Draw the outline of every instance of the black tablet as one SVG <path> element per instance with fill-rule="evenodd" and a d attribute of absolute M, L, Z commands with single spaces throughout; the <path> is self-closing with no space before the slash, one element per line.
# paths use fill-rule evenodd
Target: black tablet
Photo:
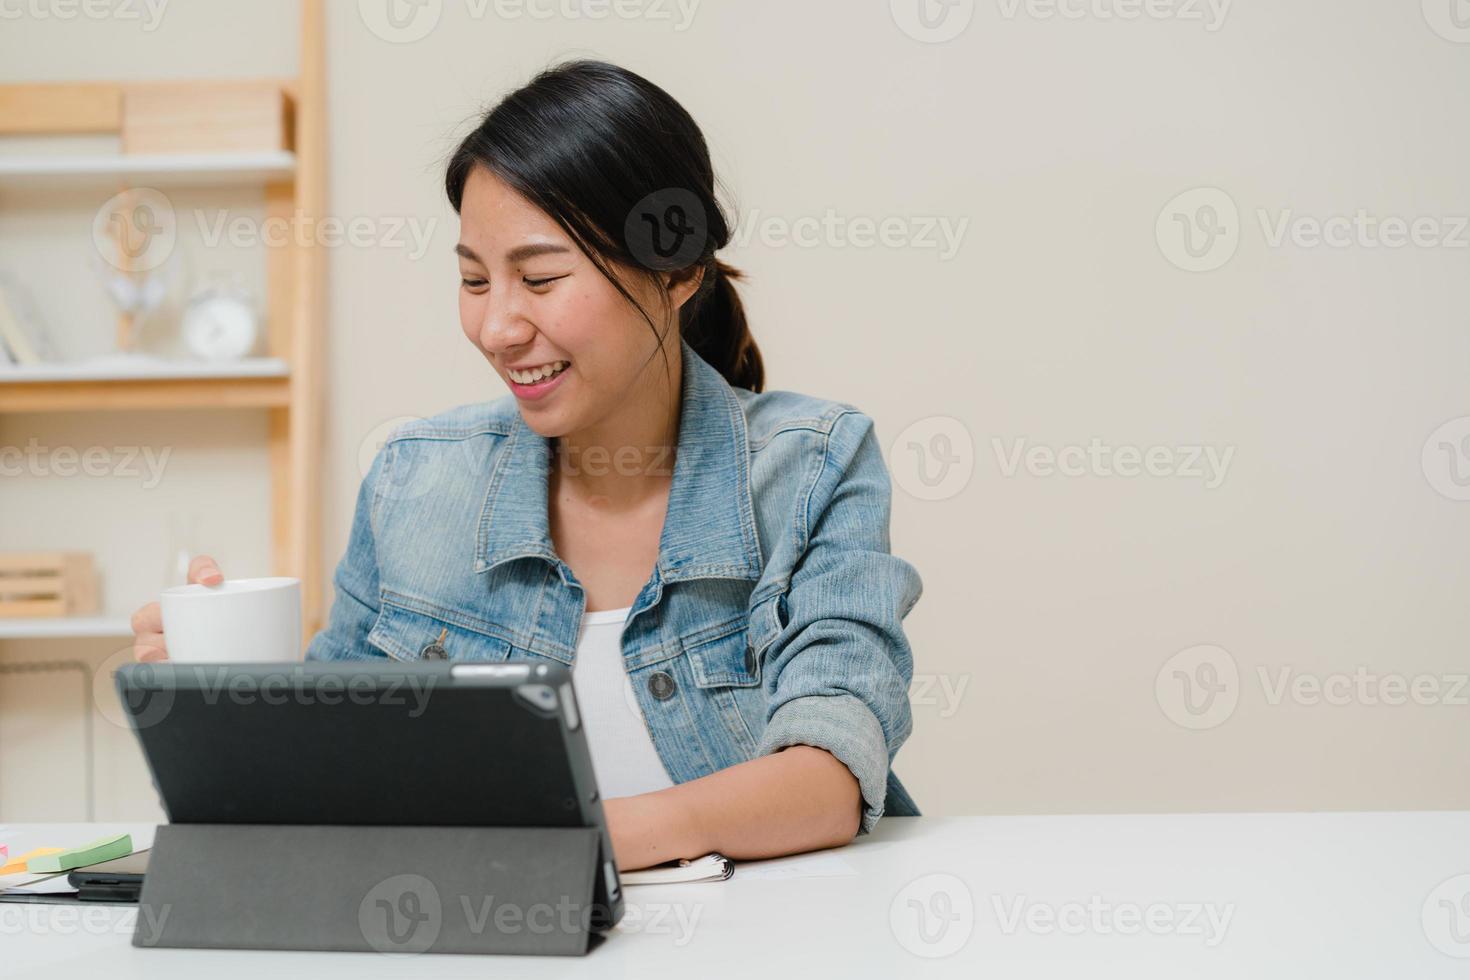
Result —
<path fill-rule="evenodd" d="M 409 664 L 366 662 L 219 665 L 158 663 L 126 665 L 116 673 L 117 686 L 171 823 L 476 827 L 582 827 L 598 829 L 602 842 L 596 901 L 611 911 L 611 925 L 622 916 L 621 889 L 569 669 L 552 663 L 509 661 L 491 664 L 432 662 Z"/>

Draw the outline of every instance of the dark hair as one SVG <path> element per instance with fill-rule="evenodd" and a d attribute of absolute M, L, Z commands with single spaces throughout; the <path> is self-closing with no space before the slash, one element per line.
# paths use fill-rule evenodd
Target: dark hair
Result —
<path fill-rule="evenodd" d="M 743 273 L 715 258 L 715 252 L 729 242 L 732 230 L 715 196 L 715 179 L 705 139 L 688 112 L 661 88 L 624 68 L 600 61 L 576 60 L 548 68 L 493 107 L 453 153 L 446 171 L 446 191 L 458 214 L 468 175 L 481 165 L 553 218 L 658 334 L 656 323 L 610 270 L 610 262 L 642 270 L 659 290 L 667 317 L 669 298 L 664 276 L 672 272 L 675 282 L 702 271 L 700 287 L 680 310 L 679 327 L 684 340 L 732 385 L 759 392 L 764 384 L 763 364 L 734 283 Z M 672 238 L 674 248 L 665 248 L 664 232 Z"/>

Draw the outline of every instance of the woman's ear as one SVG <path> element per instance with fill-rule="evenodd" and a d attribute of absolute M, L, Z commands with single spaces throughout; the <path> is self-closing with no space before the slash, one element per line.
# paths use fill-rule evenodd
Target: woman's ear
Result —
<path fill-rule="evenodd" d="M 697 293 L 703 281 L 706 270 L 704 263 L 666 274 L 665 285 L 674 309 L 679 310 L 693 296 Z"/>

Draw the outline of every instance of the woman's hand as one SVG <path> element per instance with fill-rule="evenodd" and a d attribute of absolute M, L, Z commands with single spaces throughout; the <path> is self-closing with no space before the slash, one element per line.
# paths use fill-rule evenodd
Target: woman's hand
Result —
<path fill-rule="evenodd" d="M 165 660 L 168 656 L 163 629 L 160 604 L 156 601 L 144 605 L 133 614 L 131 624 L 134 634 L 134 655 L 136 660 L 144 662 Z M 222 584 L 225 578 L 213 558 L 200 554 L 191 560 L 188 575 L 188 583 L 212 586 Z"/>
<path fill-rule="evenodd" d="M 714 851 L 733 859 L 757 860 L 841 846 L 851 842 L 860 828 L 863 800 L 858 780 L 843 763 L 823 749 L 797 744 L 668 788 L 634 796 L 604 800 L 603 807 L 619 871 L 645 868 L 679 858 L 695 858 Z"/>

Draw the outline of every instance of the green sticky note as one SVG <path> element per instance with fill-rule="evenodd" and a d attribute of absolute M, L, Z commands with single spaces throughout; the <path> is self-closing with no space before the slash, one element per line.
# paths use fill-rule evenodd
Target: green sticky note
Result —
<path fill-rule="evenodd" d="M 102 838 L 80 846 L 55 853 L 34 858 L 27 862 L 26 869 L 28 873 L 58 873 L 130 855 L 133 851 L 130 835 L 126 833 Z"/>

